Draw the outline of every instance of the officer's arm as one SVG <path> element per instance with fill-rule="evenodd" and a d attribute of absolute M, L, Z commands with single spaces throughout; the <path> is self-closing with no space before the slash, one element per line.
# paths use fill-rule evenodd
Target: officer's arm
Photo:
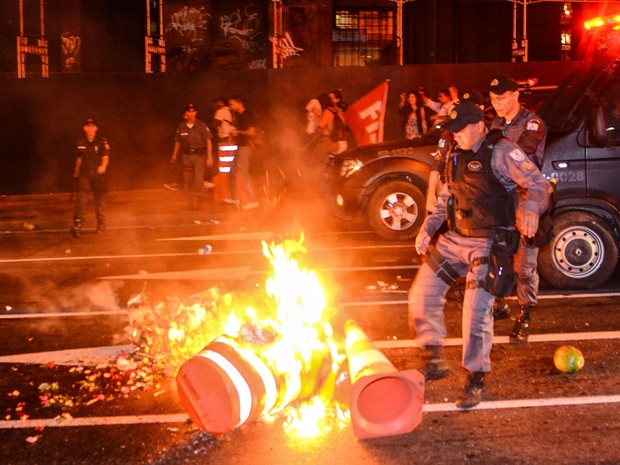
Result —
<path fill-rule="evenodd" d="M 444 223 L 446 219 L 446 204 L 450 194 L 447 184 L 443 184 L 437 199 L 437 206 L 436 211 L 426 217 L 416 238 L 415 243 L 416 251 L 421 255 L 426 252 L 432 238 Z"/>
<path fill-rule="evenodd" d="M 549 182 L 546 178 L 520 148 L 511 144 L 496 145 L 497 151 L 494 160 L 494 169 L 497 176 L 507 189 L 512 190 L 519 184 L 526 192 L 522 218 L 521 231 L 526 237 L 533 237 L 538 227 L 539 216 L 548 208 L 549 196 Z"/>
<path fill-rule="evenodd" d="M 78 156 L 75 161 L 74 172 L 73 177 L 78 177 L 79 175 L 80 170 L 82 162 L 82 157 Z"/>
<path fill-rule="evenodd" d="M 530 157 L 536 153 L 538 147 L 544 140 L 546 136 L 546 131 L 544 123 L 539 119 L 535 118 L 528 121 L 525 129 L 521 134 L 516 144 Z"/>
<path fill-rule="evenodd" d="M 99 166 L 97 169 L 97 173 L 99 174 L 103 174 L 106 172 L 109 161 L 109 156 L 107 155 L 103 155 L 105 156 L 102 156 L 100 165 Z"/>
<path fill-rule="evenodd" d="M 172 155 L 170 160 L 172 163 L 176 163 L 181 144 L 177 141 L 175 141 Z"/>

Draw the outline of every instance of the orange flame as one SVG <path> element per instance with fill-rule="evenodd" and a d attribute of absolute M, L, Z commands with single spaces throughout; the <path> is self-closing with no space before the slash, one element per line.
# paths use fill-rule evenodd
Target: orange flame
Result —
<path fill-rule="evenodd" d="M 215 289 L 210 289 L 188 304 L 172 299 L 158 304 L 151 308 L 134 311 L 131 321 L 141 352 L 154 359 L 168 373 L 175 374 L 183 363 L 197 354 L 212 341 L 219 339 L 234 347 L 249 360 L 258 355 L 282 384 L 275 405 L 264 417 L 268 420 L 287 407 L 288 419 L 284 425 L 287 431 L 306 437 L 317 435 L 328 427 L 320 425 L 325 417 L 336 418 L 341 425 L 348 421 L 347 413 L 332 399 L 336 384 L 336 375 L 345 359 L 343 344 L 335 340 L 324 290 L 316 274 L 301 267 L 295 257 L 307 253 L 301 236 L 300 241 L 286 240 L 279 245 L 262 243 L 263 251 L 274 271 L 265 282 L 264 295 L 241 295 L 230 293 L 222 295 Z M 291 407 L 292 402 L 308 402 Z"/>

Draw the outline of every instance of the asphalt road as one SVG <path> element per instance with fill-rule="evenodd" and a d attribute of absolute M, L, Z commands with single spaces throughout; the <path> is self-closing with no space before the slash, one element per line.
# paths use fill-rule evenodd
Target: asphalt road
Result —
<path fill-rule="evenodd" d="M 186 211 L 184 199 L 176 192 L 159 191 L 110 194 L 108 233 L 96 235 L 90 228 L 78 241 L 68 234 L 70 207 L 68 196 L 3 197 L 0 206 L 0 332 L 0 407 L 5 414 L 0 420 L 0 464 L 314 464 L 319 463 L 394 464 L 620 464 L 620 326 L 617 276 L 604 290 L 564 293 L 543 285 L 530 343 L 518 347 L 507 343 L 512 320 L 496 321 L 491 373 L 484 403 L 470 412 L 456 411 L 453 402 L 464 382 L 465 373 L 460 366 L 460 303 L 458 293 L 449 293 L 446 310 L 447 356 L 454 371 L 451 377 L 425 385 L 422 423 L 410 433 L 358 440 L 350 423 L 326 417 L 316 438 L 302 438 L 285 427 L 286 416 L 250 421 L 218 437 L 202 431 L 190 421 L 180 402 L 174 377 L 157 377 L 134 368 L 121 372 L 112 368 L 120 351 L 133 348 L 128 331 L 127 302 L 142 291 L 155 299 L 186 298 L 211 288 L 236 295 L 260 292 L 271 269 L 260 244 L 304 237 L 303 264 L 316 272 L 336 311 L 331 324 L 340 338 L 345 320 L 354 319 L 399 372 L 421 367 L 421 360 L 408 329 L 406 294 L 419 262 L 411 245 L 378 240 L 361 222 L 344 222 L 328 217 L 311 193 L 289 193 L 279 202 L 249 212 L 212 202 L 199 212 Z M 580 372 L 571 375 L 556 371 L 552 359 L 557 346 L 570 343 L 584 352 L 586 363 Z M 207 244 L 213 248 L 207 255 L 197 252 Z"/>

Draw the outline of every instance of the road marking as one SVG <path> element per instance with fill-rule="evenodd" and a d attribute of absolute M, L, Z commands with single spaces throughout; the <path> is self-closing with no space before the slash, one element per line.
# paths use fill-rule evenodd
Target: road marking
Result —
<path fill-rule="evenodd" d="M 111 310 L 109 311 L 96 311 L 92 312 L 88 311 L 80 312 L 64 312 L 42 313 L 6 313 L 0 315 L 0 319 L 21 319 L 44 318 L 82 317 L 100 316 L 113 315 L 128 315 L 128 310 Z M 20 312 L 24 310 L 16 310 Z"/>
<path fill-rule="evenodd" d="M 248 277 L 251 271 L 250 267 L 240 267 L 238 268 L 208 268 L 195 270 L 151 273 L 150 272 L 127 275 L 105 276 L 97 279 L 116 280 L 194 280 L 221 281 L 244 280 Z"/>
<path fill-rule="evenodd" d="M 7 420 L 0 421 L 0 429 L 21 429 L 51 427 L 111 426 L 122 425 L 154 424 L 171 423 L 186 423 L 190 417 L 186 414 L 160 414 L 158 415 L 148 415 L 70 418 L 61 420 L 49 419 Z M 602 396 L 592 396 L 528 399 L 520 399 L 493 401 L 484 401 L 470 410 L 485 410 L 556 407 L 620 403 L 620 395 L 604 395 Z M 463 412 L 452 403 L 431 403 L 423 405 L 423 412 L 427 414 L 441 412 Z"/>
<path fill-rule="evenodd" d="M 148 254 L 116 255 L 73 256 L 32 258 L 6 259 L 0 259 L 0 264 L 33 263 L 47 262 L 70 261 L 101 260 L 124 259 L 149 258 L 176 257 L 199 256 L 197 252 L 191 253 L 170 253 Z M 386 245 L 352 246 L 326 247 L 313 247 L 308 250 L 315 251 L 344 250 L 365 250 L 409 248 L 413 248 L 413 246 L 405 245 Z M 216 255 L 235 255 L 262 254 L 262 250 L 245 250 L 221 251 L 214 250 L 205 256 Z"/>
<path fill-rule="evenodd" d="M 568 406 L 620 403 L 620 395 L 609 395 L 605 396 L 592 396 L 570 397 L 552 398 L 530 399 L 520 399 L 496 401 L 484 401 L 470 410 L 491 410 L 500 409 L 523 408 L 549 407 Z M 459 409 L 452 403 L 438 403 L 434 404 L 424 404 L 423 409 L 425 413 L 459 411 L 464 411 Z"/>
<path fill-rule="evenodd" d="M 76 418 L 74 417 L 62 420 L 50 419 L 37 419 L 0 421 L 0 429 L 13 429 L 53 427 L 103 426 L 142 424 L 173 423 L 182 423 L 189 420 L 188 414 L 161 414 L 159 415 L 146 415 L 124 416 Z"/>
<path fill-rule="evenodd" d="M 55 365 L 83 366 L 95 366 L 105 363 L 114 362 L 120 353 L 131 353 L 136 350 L 136 346 L 130 344 L 122 345 L 107 346 L 51 351 L 0 356 L 0 363 L 7 363 L 14 364 L 19 363 L 37 365 L 46 365 L 52 363 Z"/>
<path fill-rule="evenodd" d="M 120 352 L 131 353 L 136 347 L 132 345 L 125 345 L 92 347 L 55 351 L 50 351 L 0 356 L 0 363 L 20 363 L 44 365 L 50 363 L 58 365 L 85 365 L 89 363 L 93 365 L 113 361 Z M 620 331 L 606 331 L 604 332 L 590 332 L 558 333 L 534 335 L 530 335 L 529 343 L 577 341 L 620 339 Z M 404 339 L 403 340 L 371 341 L 377 349 L 394 349 L 413 348 L 417 347 L 416 340 Z M 464 343 L 462 338 L 448 338 L 444 340 L 444 346 L 460 346 Z M 492 339 L 494 344 L 509 344 L 509 336 L 496 336 Z"/>
<path fill-rule="evenodd" d="M 533 334 L 529 336 L 528 340 L 530 343 L 535 342 L 552 342 L 575 341 L 598 340 L 620 339 L 620 331 L 603 331 L 601 332 L 585 332 L 565 333 Z M 417 341 L 410 339 L 404 340 L 372 341 L 376 348 L 382 349 L 409 348 L 417 347 Z M 464 343 L 462 338 L 448 338 L 444 340 L 444 346 L 460 346 Z M 495 336 L 493 339 L 493 344 L 510 344 L 508 336 Z"/>
<path fill-rule="evenodd" d="M 157 241 L 207 241 L 224 240 L 228 241 L 235 240 L 254 240 L 269 241 L 273 240 L 274 232 L 270 231 L 265 231 L 263 232 L 241 233 L 236 233 L 215 235 L 193 236 L 189 236 L 157 239 Z"/>
<path fill-rule="evenodd" d="M 620 291 L 593 293 L 585 293 L 576 291 L 570 293 L 552 292 L 540 294 L 537 296 L 538 300 L 567 299 L 584 299 L 610 297 L 620 297 Z M 372 300 L 356 302 L 343 302 L 338 305 L 342 307 L 356 307 L 372 305 L 407 305 L 409 300 L 405 299 L 396 300 L 392 299 L 390 300 Z M 408 294 L 407 290 L 386 290 L 382 293 L 397 294 Z M 506 298 L 506 300 L 516 301 L 516 297 L 512 296 Z"/>

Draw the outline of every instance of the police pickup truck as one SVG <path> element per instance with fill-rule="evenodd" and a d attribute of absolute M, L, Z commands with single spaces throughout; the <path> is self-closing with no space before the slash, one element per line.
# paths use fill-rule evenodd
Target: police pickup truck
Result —
<path fill-rule="evenodd" d="M 564 289 L 594 288 L 605 282 L 616 269 L 620 239 L 620 61 L 616 58 L 602 58 L 572 73 L 543 103 L 537 111 L 549 127 L 542 173 L 557 181 L 557 200 L 553 215 L 553 236 L 550 243 L 539 253 L 539 274 L 552 285 Z M 321 186 L 324 202 L 329 212 L 343 219 L 364 216 L 377 236 L 390 240 L 410 241 L 415 237 L 425 215 L 425 195 L 432 154 L 436 149 L 438 135 L 430 134 L 416 140 L 401 140 L 354 148 L 338 155 L 329 155 L 325 161 L 321 177 Z"/>

